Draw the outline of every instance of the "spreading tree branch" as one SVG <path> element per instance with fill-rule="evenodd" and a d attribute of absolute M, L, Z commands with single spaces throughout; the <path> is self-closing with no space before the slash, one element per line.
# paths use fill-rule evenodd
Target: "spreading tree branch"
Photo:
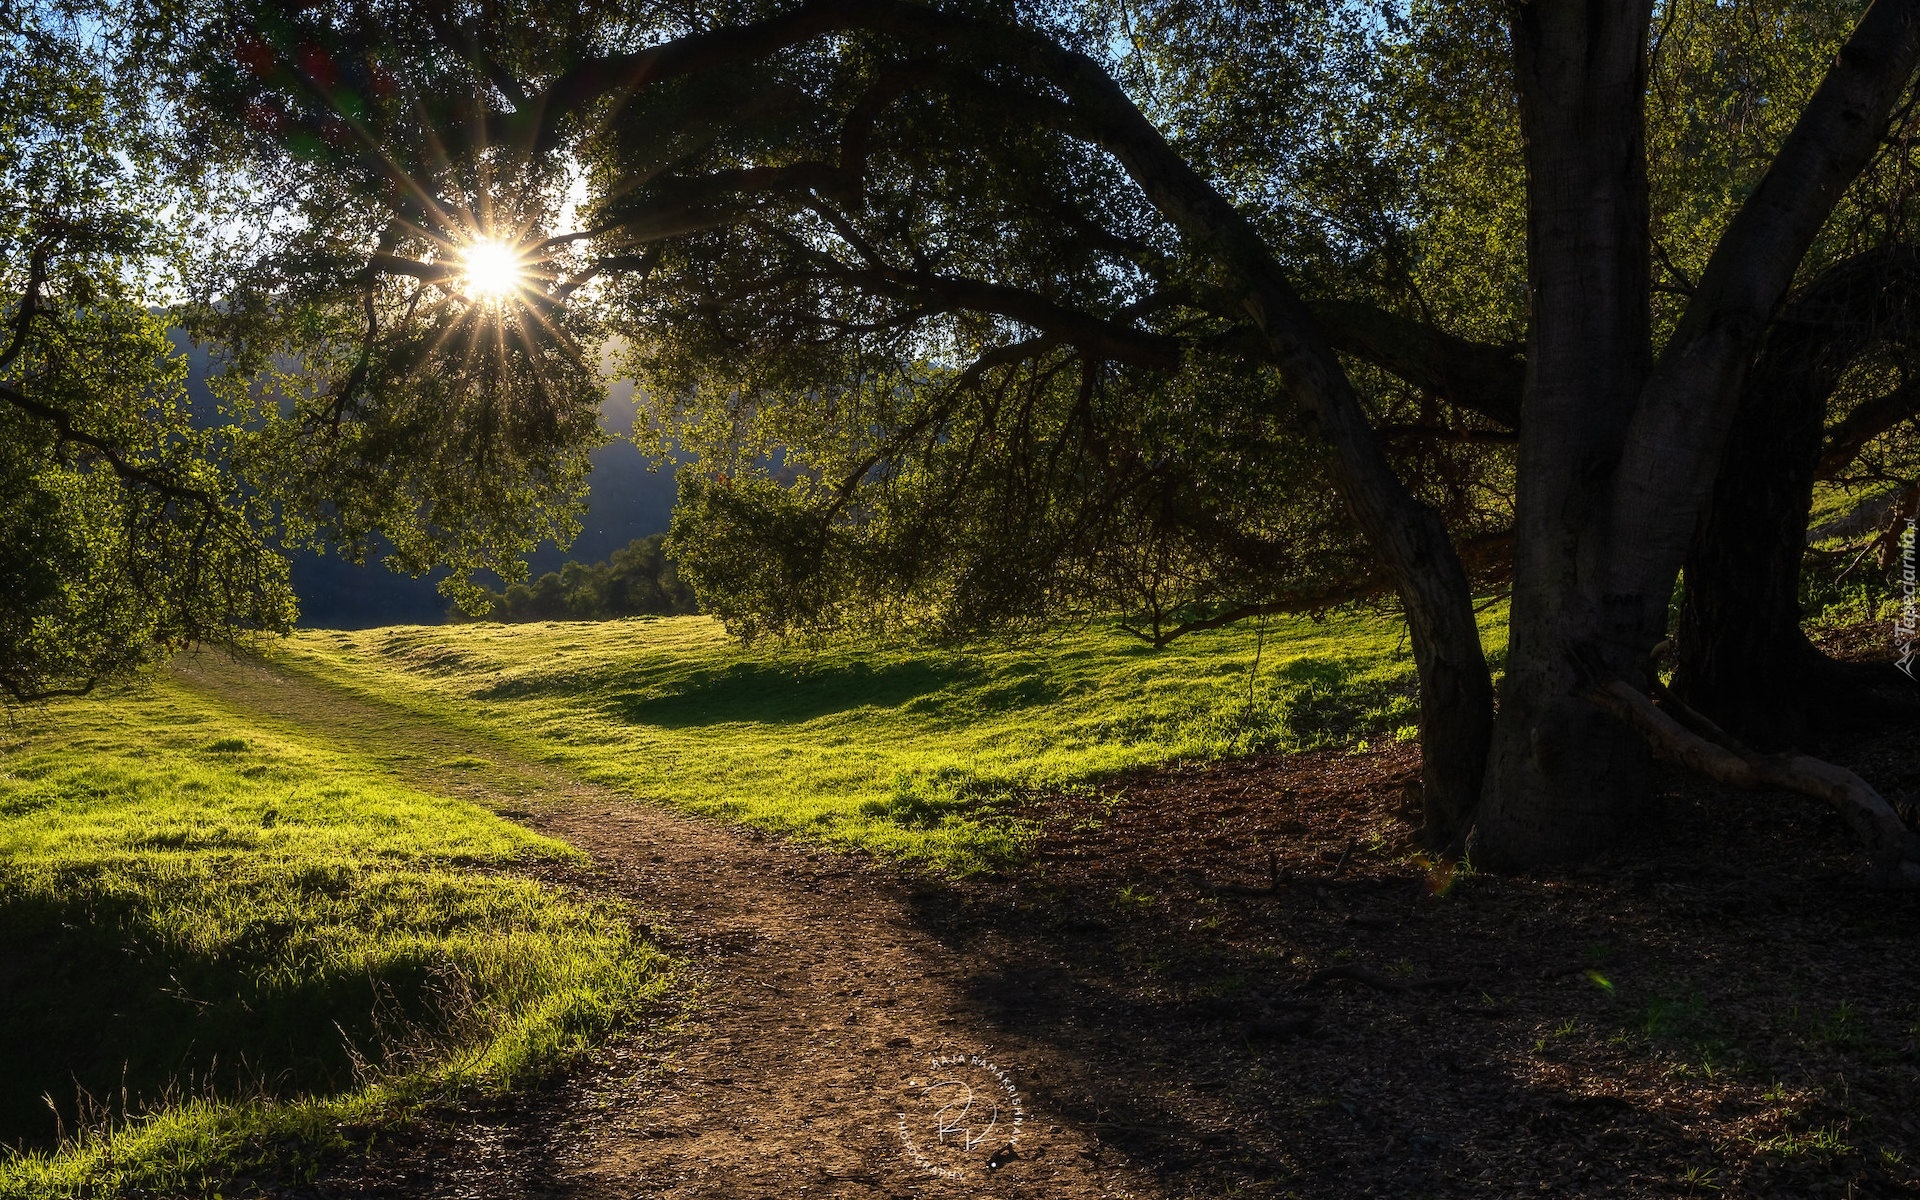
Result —
<path fill-rule="evenodd" d="M 1367 304 L 1350 301 L 1316 301 L 1308 305 L 1333 348 L 1381 368 L 1448 404 L 1481 414 L 1509 431 L 1519 429 L 1525 371 L 1524 348 L 1471 342 L 1424 323 L 1390 313 Z"/>
<path fill-rule="evenodd" d="M 216 508 L 219 501 L 211 493 L 177 483 L 154 471 L 130 460 L 109 440 L 78 428 L 69 414 L 53 406 L 31 398 L 10 384 L 0 383 L 0 399 L 29 414 L 52 425 L 60 441 L 86 447 L 99 455 L 123 481 L 145 488 L 174 500 L 188 500 Z"/>
<path fill-rule="evenodd" d="M 8 674 L 0 673 L 0 690 L 16 703 L 29 704 L 55 699 L 85 697 L 95 690 L 99 681 L 97 677 L 88 677 L 82 684 L 65 688 L 47 688 L 37 687 L 20 682 Z"/>
<path fill-rule="evenodd" d="M 1920 412 L 1920 376 L 1916 376 L 1890 392 L 1858 406 L 1830 432 L 1822 449 L 1816 472 L 1816 479 L 1832 479 L 1846 469 L 1870 440 Z"/>

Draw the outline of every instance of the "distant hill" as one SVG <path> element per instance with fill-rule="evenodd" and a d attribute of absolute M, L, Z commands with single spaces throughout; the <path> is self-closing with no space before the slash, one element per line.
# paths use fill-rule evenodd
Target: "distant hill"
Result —
<path fill-rule="evenodd" d="M 528 559 L 533 577 L 559 569 L 567 561 L 603 562 L 635 539 L 666 531 L 678 492 L 673 462 L 648 470 L 652 462 L 627 441 L 621 439 L 592 452 L 588 501 L 581 534 L 567 550 L 547 540 Z M 330 555 L 307 553 L 294 557 L 291 576 L 301 609 L 299 625 L 306 628 L 351 629 L 397 624 L 433 624 L 446 620 L 448 603 L 436 590 L 443 573 L 415 579 L 377 565 L 357 566 Z M 631 382 L 615 383 L 601 409 L 601 427 L 620 435 L 630 430 L 636 412 Z M 189 397 L 197 413 L 212 420 L 213 403 L 204 382 L 210 366 L 204 349 L 189 348 Z"/>

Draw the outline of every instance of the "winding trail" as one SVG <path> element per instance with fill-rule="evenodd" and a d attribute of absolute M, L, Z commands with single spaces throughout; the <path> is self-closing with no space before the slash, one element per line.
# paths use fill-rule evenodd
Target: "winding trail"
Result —
<path fill-rule="evenodd" d="M 1025 1039 L 1002 1013 L 992 1020 L 971 1000 L 983 980 L 1005 978 L 990 939 L 957 952 L 928 931 L 902 872 L 690 816 L 569 777 L 501 745 L 297 672 L 211 652 L 182 659 L 175 677 L 221 702 L 370 757 L 409 785 L 467 798 L 587 852 L 592 868 L 563 871 L 555 880 L 629 901 L 643 913 L 651 939 L 690 961 L 685 1010 L 662 1030 L 606 1049 L 595 1063 L 533 1101 L 426 1131 L 413 1154 L 355 1164 L 314 1196 L 525 1197 L 1043 1197 L 1065 1199 L 1173 1196 L 1150 1172 L 1048 1099 L 1079 1074 L 1058 1040 Z"/>

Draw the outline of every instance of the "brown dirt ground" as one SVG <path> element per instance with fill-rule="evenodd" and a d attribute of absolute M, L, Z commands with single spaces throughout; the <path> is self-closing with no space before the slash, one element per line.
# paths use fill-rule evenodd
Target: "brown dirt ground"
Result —
<path fill-rule="evenodd" d="M 1417 753 L 1408 748 L 1279 757 L 1149 771 L 1026 802 L 1042 830 L 1033 861 L 1016 875 L 956 882 L 645 806 L 309 681 L 204 656 L 182 672 L 218 694 L 386 755 L 403 776 L 470 795 L 590 852 L 592 867 L 544 870 L 556 882 L 633 902 L 656 941 L 690 961 L 684 1012 L 607 1048 L 594 1063 L 532 1096 L 445 1107 L 309 1184 L 267 1190 L 309 1197 L 640 1197 L 1757 1196 L 1920 1195 L 1920 898 L 1868 890 L 1839 818 L 1809 801 L 1666 780 L 1644 830 L 1612 859 L 1557 877 L 1493 878 L 1428 869 L 1409 836 Z M 1887 792 L 1920 793 L 1920 751 L 1909 730 L 1860 737 L 1826 748 Z M 920 1090 L 951 1079 L 972 1085 L 977 1107 L 941 1141 L 937 1108 L 960 1090 Z M 428 764 L 452 750 L 488 758 L 498 770 L 442 780 Z"/>

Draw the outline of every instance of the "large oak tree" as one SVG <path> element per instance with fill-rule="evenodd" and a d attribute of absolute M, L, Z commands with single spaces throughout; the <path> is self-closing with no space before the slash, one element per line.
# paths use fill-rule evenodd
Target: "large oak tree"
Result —
<path fill-rule="evenodd" d="M 910 603 L 984 595 L 1098 594 L 1137 576 L 1155 617 L 1168 563 L 1200 563 L 1213 582 L 1266 572 L 1274 602 L 1310 605 L 1385 587 L 1406 612 L 1420 683 L 1424 781 L 1431 833 L 1444 843 L 1472 828 L 1477 861 L 1512 868 L 1579 857 L 1611 843 L 1647 798 L 1652 748 L 1728 780 L 1799 787 L 1847 811 L 1886 881 L 1920 882 L 1916 841 L 1881 797 L 1850 773 L 1807 758 L 1757 756 L 1672 697 L 1650 700 L 1676 582 L 1750 403 L 1749 372 L 1771 349 L 1768 332 L 1844 200 L 1875 159 L 1920 57 L 1920 3 L 1879 0 L 1828 43 L 1814 30 L 1796 49 L 1820 61 L 1778 132 L 1721 165 L 1723 222 L 1695 188 L 1692 217 L 1714 230 L 1687 255 L 1649 181 L 1649 87 L 1663 24 L 1636 0 L 1536 0 L 1508 8 L 1412 7 L 1466 63 L 1437 110 L 1511 114 L 1471 128 L 1513 148 L 1516 188 L 1486 186 L 1488 229 L 1524 244 L 1510 332 L 1439 325 L 1326 280 L 1366 280 L 1425 299 L 1393 238 L 1302 213 L 1355 131 L 1324 115 L 1377 103 L 1371 83 L 1315 49 L 1353 33 L 1303 7 L 1248 8 L 1244 28 L 1296 38 L 1253 50 L 1220 37 L 1205 8 L 1160 10 L 1215 39 L 1171 67 L 1082 9 L 860 0 L 743 6 L 352 6 L 264 12 L 217 4 L 171 29 L 189 93 L 298 217 L 298 243 L 329 265 L 313 311 L 361 313 L 355 363 L 327 394 L 369 413 L 417 384 L 450 325 L 471 319 L 456 286 L 463 245 L 505 236 L 534 269 L 493 360 L 534 380 L 532 395 L 500 394 L 501 417 L 545 411 L 576 313 L 596 312 L 626 338 L 646 381 L 749 463 L 794 450 L 784 491 L 719 475 L 699 493 L 708 519 L 792 551 L 785 582 L 747 605 L 821 611 L 885 573 L 939 585 Z M 1327 86 L 1305 94 L 1300 152 L 1322 169 L 1267 181 L 1245 169 L 1273 156 L 1239 136 L 1261 121 L 1212 120 L 1194 65 L 1219 67 L 1219 97 L 1244 100 L 1295 68 Z M 1474 610 L 1474 573 L 1511 576 L 1509 648 L 1498 714 Z M 1457 455 L 1442 487 L 1411 471 L 1416 453 L 1510 439 L 1517 454 Z M 847 546 L 880 527 L 890 556 L 845 555 L 821 572 L 836 521 Z M 1322 485 L 1367 547 L 1358 559 L 1309 500 Z M 1485 521 L 1501 504 L 1447 502 L 1498 485 L 1510 470 L 1511 533 Z M 957 508 L 953 480 L 983 481 L 998 510 Z M 1074 562 L 1077 574 L 1035 573 L 1002 552 L 1023 537 L 1035 563 Z M 1413 395 L 1424 408 L 1386 420 L 1381 396 Z M 1256 496 L 1263 469 L 1294 493 L 1271 505 Z M 958 582 L 933 566 L 954 545 L 971 570 Z"/>

